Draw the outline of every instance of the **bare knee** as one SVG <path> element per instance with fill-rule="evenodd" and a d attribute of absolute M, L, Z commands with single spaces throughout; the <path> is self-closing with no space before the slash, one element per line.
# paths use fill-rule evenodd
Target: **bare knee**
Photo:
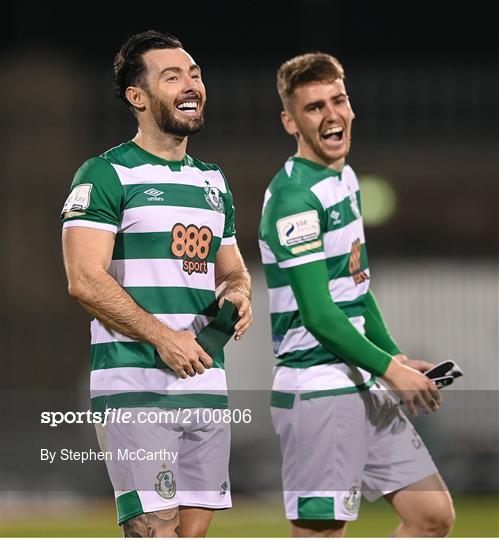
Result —
<path fill-rule="evenodd" d="M 181 523 L 178 529 L 178 536 L 182 537 L 193 538 L 202 538 L 206 537 L 208 530 L 208 526 L 203 524 L 197 523 L 191 523 L 189 524 Z"/>
<path fill-rule="evenodd" d="M 333 520 L 292 520 L 292 537 L 340 537 L 344 536 L 346 523 L 345 521 Z"/>
<path fill-rule="evenodd" d="M 437 537 L 445 537 L 449 535 L 453 527 L 455 520 L 455 513 L 451 504 L 450 506 L 438 510 L 426 518 L 426 530 L 427 534 L 424 536 Z"/>
<path fill-rule="evenodd" d="M 455 512 L 450 498 L 448 501 L 442 501 L 442 503 L 435 505 L 432 510 L 420 515 L 412 528 L 418 531 L 414 536 L 431 537 L 445 537 L 449 535 L 455 522 Z"/>
<path fill-rule="evenodd" d="M 145 513 L 135 517 L 123 523 L 123 533 L 124 537 L 179 537 L 177 530 L 179 523 L 179 517 L 178 508 L 172 508 L 158 511 Z"/>

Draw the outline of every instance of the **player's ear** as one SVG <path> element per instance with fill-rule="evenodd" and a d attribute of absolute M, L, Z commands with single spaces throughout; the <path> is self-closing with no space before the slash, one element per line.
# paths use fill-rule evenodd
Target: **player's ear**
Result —
<path fill-rule="evenodd" d="M 356 116 L 354 111 L 352 107 L 348 97 L 347 96 L 348 101 L 348 105 L 350 109 L 351 113 L 351 118 L 352 120 L 355 119 Z"/>
<path fill-rule="evenodd" d="M 294 136 L 298 134 L 298 129 L 294 120 L 292 116 L 286 110 L 282 110 L 284 111 L 281 111 L 281 119 L 283 126 L 287 133 Z"/>
<path fill-rule="evenodd" d="M 142 111 L 145 109 L 147 102 L 147 97 L 144 91 L 140 87 L 132 86 L 128 86 L 125 92 L 126 97 L 130 104 L 137 109 Z"/>

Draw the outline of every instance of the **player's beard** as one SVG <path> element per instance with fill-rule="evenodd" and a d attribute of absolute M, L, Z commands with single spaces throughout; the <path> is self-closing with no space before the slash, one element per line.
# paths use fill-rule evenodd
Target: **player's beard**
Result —
<path fill-rule="evenodd" d="M 154 96 L 151 96 L 151 111 L 158 127 L 162 131 L 167 134 L 171 134 L 182 137 L 193 135 L 201 131 L 204 125 L 204 102 L 202 105 L 201 114 L 196 118 L 180 120 L 175 117 L 175 109 Z"/>

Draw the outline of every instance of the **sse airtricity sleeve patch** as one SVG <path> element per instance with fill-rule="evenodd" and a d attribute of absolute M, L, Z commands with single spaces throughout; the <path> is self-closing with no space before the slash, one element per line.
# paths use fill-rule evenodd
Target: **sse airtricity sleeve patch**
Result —
<path fill-rule="evenodd" d="M 73 214 L 77 216 L 86 214 L 83 211 L 87 209 L 90 203 L 90 195 L 93 185 L 91 184 L 81 184 L 73 188 L 63 207 L 62 212 L 63 215 L 69 217 Z"/>
<path fill-rule="evenodd" d="M 264 235 L 263 240 L 275 257 L 277 263 L 280 268 L 286 268 L 303 264 L 317 260 L 325 259 L 323 240 L 323 233 L 324 211 L 320 202 L 310 190 L 299 186 L 290 186 L 285 189 L 281 189 L 271 196 L 264 213 Z"/>
<path fill-rule="evenodd" d="M 309 210 L 307 211 L 287 216 L 278 220 L 276 224 L 280 243 L 283 246 L 295 246 L 298 244 L 307 245 L 307 242 L 318 239 L 320 235 L 320 226 L 318 210 Z"/>
<path fill-rule="evenodd" d="M 108 161 L 102 158 L 93 158 L 84 163 L 76 173 L 71 186 L 71 191 L 62 208 L 61 217 L 64 227 L 81 226 L 116 232 L 121 216 L 124 197 L 123 188 L 113 167 Z"/>

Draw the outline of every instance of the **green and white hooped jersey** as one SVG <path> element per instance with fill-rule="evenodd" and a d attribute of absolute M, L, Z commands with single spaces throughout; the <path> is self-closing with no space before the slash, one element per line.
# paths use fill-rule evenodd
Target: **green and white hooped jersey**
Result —
<path fill-rule="evenodd" d="M 329 290 L 333 301 L 346 315 L 359 332 L 364 333 L 365 296 L 369 288 L 369 273 L 361 209 L 359 185 L 354 171 L 347 164 L 340 173 L 305 159 L 293 157 L 289 159 L 273 179 L 265 194 L 259 233 L 260 250 L 268 287 L 274 352 L 278 361 L 274 381 L 274 390 L 301 390 L 315 392 L 343 390 L 372 382 L 371 374 L 360 368 L 351 367 L 325 349 L 303 325 L 294 295 L 283 269 L 325 259 L 329 280 Z"/>
<path fill-rule="evenodd" d="M 180 161 L 168 161 L 147 152 L 130 141 L 85 162 L 76 174 L 61 216 L 64 228 L 82 226 L 116 233 L 112 261 L 108 271 L 139 306 L 175 330 L 191 330 L 197 334 L 213 318 L 217 310 L 215 291 L 215 258 L 220 245 L 235 244 L 234 213 L 232 195 L 222 172 L 216 165 L 204 163 L 187 155 Z M 101 410 L 107 407 L 227 407 L 227 394 L 223 352 L 214 358 L 214 367 L 203 374 L 185 380 L 178 377 L 164 364 L 152 345 L 134 340 L 107 327 L 95 318 L 91 323 L 91 392 L 93 408 Z"/>

